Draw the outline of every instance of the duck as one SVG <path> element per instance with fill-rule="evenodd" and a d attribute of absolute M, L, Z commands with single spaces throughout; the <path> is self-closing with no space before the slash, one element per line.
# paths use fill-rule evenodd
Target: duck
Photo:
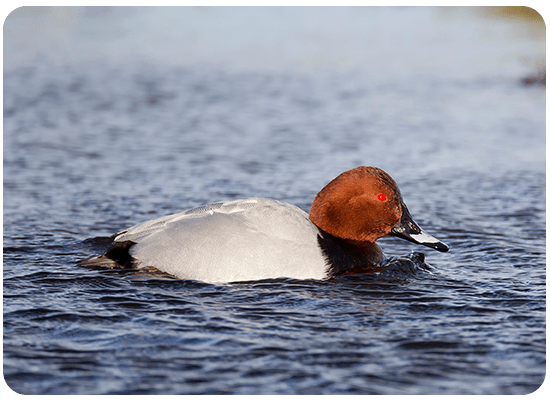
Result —
<path fill-rule="evenodd" d="M 360 166 L 342 173 L 327 184 L 315 197 L 308 214 L 297 206 L 273 199 L 255 197 L 209 204 L 178 213 L 147 221 L 116 233 L 110 237 L 110 247 L 101 255 L 82 260 L 81 264 L 88 267 L 141 269 L 151 267 L 180 279 L 219 284 L 242 281 L 283 278 L 324 280 L 347 274 L 368 273 L 382 269 L 387 258 L 376 242 L 380 237 L 395 236 L 446 253 L 450 247 L 424 231 L 413 219 L 403 200 L 400 190 L 389 174 L 376 167 Z"/>

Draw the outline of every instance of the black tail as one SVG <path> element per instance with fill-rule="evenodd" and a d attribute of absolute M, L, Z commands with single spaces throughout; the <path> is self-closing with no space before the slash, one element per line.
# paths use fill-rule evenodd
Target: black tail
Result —
<path fill-rule="evenodd" d="M 100 256 L 92 257 L 80 261 L 79 264 L 84 267 L 91 268 L 123 269 L 133 269 L 135 260 L 130 254 L 129 249 L 136 243 L 131 241 L 126 241 L 122 242 L 111 242 L 111 247 Z"/>

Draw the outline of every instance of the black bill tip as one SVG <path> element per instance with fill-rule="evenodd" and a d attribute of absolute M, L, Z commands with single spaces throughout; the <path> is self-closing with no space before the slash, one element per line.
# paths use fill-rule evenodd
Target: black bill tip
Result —
<path fill-rule="evenodd" d="M 399 222 L 392 228 L 391 233 L 393 235 L 415 243 L 420 244 L 432 248 L 441 252 L 445 252 L 449 251 L 449 246 L 425 232 L 414 222 L 406 206 L 403 204 L 403 213 Z"/>

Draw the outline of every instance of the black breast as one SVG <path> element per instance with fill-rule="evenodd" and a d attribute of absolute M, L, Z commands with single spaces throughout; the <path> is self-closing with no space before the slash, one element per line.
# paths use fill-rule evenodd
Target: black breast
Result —
<path fill-rule="evenodd" d="M 332 277 L 349 274 L 374 273 L 382 270 L 381 265 L 385 258 L 381 249 L 377 244 L 361 242 L 360 243 L 347 241 L 333 236 L 321 230 L 321 234 L 318 235 L 317 239 L 329 267 L 329 277 Z"/>

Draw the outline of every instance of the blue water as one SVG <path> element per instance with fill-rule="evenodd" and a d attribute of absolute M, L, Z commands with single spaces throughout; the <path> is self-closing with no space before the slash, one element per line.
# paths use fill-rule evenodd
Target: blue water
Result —
<path fill-rule="evenodd" d="M 28 394 L 527 394 L 538 389 L 546 375 L 545 86 L 522 84 L 544 50 L 544 39 L 523 22 L 474 15 L 471 10 L 407 9 L 159 9 L 77 8 L 15 11 L 5 23 L 3 257 L 4 380 L 13 391 Z M 270 197 L 295 204 L 307 212 L 316 193 L 336 175 L 359 164 L 382 167 L 396 180 L 413 217 L 427 231 L 451 246 L 450 253 L 441 253 L 392 237 L 378 241 L 386 254 L 398 260 L 383 274 L 340 277 L 329 281 L 281 279 L 218 285 L 181 280 L 151 271 L 87 270 L 77 262 L 101 251 L 89 238 L 106 236 L 140 222 L 215 201 L 254 196 Z"/>

